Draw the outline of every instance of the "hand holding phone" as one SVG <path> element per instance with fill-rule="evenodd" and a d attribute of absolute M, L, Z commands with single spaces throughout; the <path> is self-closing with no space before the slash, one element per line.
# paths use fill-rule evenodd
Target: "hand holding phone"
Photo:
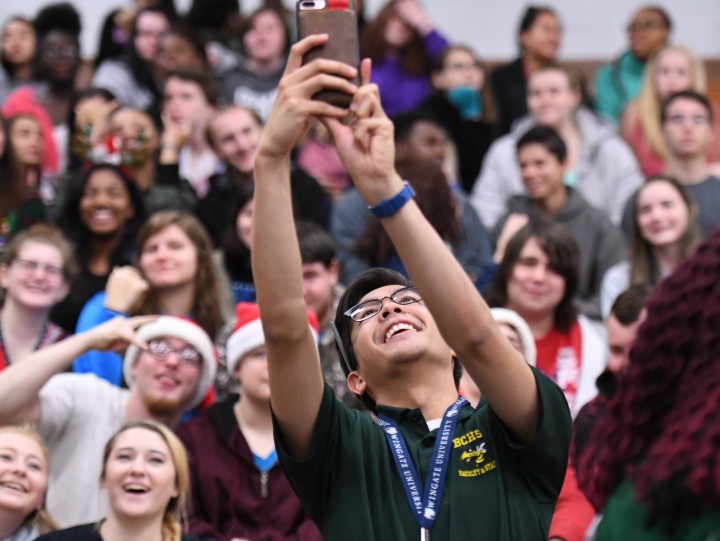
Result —
<path fill-rule="evenodd" d="M 298 39 L 302 39 L 311 34 L 329 34 L 329 39 L 324 45 L 317 47 L 306 54 L 303 59 L 303 64 L 308 63 L 317 58 L 329 59 L 343 62 L 357 68 L 359 67 L 359 48 L 357 22 L 357 15 L 353 0 L 299 0 L 296 5 Z M 352 100 L 351 95 L 335 90 L 327 89 L 314 94 L 313 99 L 325 101 L 331 104 L 342 107 L 349 107 Z M 360 85 L 359 77 L 355 77 L 351 82 Z"/>

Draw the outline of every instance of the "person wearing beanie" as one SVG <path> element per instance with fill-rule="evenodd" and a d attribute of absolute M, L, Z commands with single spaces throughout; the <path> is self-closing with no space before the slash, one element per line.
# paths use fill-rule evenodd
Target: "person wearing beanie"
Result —
<path fill-rule="evenodd" d="M 236 322 L 226 344 L 226 369 L 240 384 L 240 393 L 214 405 L 205 413 L 179 426 L 176 432 L 186 447 L 191 465 L 191 495 L 189 509 L 189 531 L 199 537 L 227 541 L 238 539 L 257 541 L 322 541 L 321 535 L 304 510 L 278 462 L 273 433 L 265 339 L 258 306 L 253 303 L 240 302 L 236 308 Z M 313 312 L 308 311 L 308 321 L 313 337 L 317 343 L 318 320 Z"/>
<path fill-rule="evenodd" d="M 188 320 L 167 316 L 139 316 L 132 318 L 117 317 L 90 330 L 75 335 L 18 360 L 0 374 L 0 424 L 35 424 L 50 452 L 51 464 L 46 507 L 61 527 L 96 521 L 105 516 L 107 509 L 106 495 L 100 491 L 98 483 L 102 469 L 101 450 L 109 438 L 128 420 L 150 419 L 174 428 L 185 412 L 195 408 L 203 399 L 215 380 L 216 356 L 211 339 L 199 326 Z M 90 349 L 116 351 L 129 344 L 124 361 L 129 389 L 121 389 L 92 374 L 66 373 L 74 359 Z"/>

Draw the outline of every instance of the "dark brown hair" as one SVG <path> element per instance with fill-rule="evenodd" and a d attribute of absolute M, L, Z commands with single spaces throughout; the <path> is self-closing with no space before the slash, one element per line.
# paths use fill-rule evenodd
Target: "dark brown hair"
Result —
<path fill-rule="evenodd" d="M 375 64 L 386 58 L 388 51 L 392 48 L 388 43 L 385 37 L 385 30 L 389 19 L 394 16 L 395 0 L 390 0 L 380 11 L 373 20 L 366 25 L 360 36 L 360 49 L 363 57 L 369 57 Z M 421 36 L 412 28 L 411 40 L 398 51 L 401 67 L 410 75 L 429 75 L 431 71 L 431 61 L 427 55 Z"/>
<path fill-rule="evenodd" d="M 190 214 L 176 211 L 160 211 L 152 215 L 138 232 L 136 264 L 137 268 L 145 246 L 149 239 L 170 226 L 176 225 L 189 237 L 197 252 L 197 271 L 194 283 L 194 298 L 190 316 L 211 338 L 216 337 L 224 322 L 222 317 L 218 276 L 212 253 L 212 243 L 205 229 L 195 216 Z M 161 313 L 159 291 L 151 286 L 129 312 L 133 315 L 147 315 Z"/>
<path fill-rule="evenodd" d="M 531 220 L 509 240 L 503 259 L 498 266 L 492 281 L 484 295 L 486 302 L 493 307 L 506 307 L 509 302 L 507 287 L 515 266 L 519 261 L 522 250 L 528 241 L 534 239 L 538 242 L 550 261 L 550 265 L 553 271 L 562 276 L 565 282 L 565 292 L 554 312 L 554 327 L 564 333 L 568 332 L 576 320 L 577 311 L 574 305 L 574 298 L 577 292 L 578 284 L 579 252 L 576 241 L 562 225 L 546 220 Z"/>

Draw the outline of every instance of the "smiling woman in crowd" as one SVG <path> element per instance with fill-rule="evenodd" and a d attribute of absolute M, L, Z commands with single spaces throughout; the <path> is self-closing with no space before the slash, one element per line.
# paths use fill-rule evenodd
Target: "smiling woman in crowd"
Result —
<path fill-rule="evenodd" d="M 76 245 L 80 271 L 67 297 L 57 305 L 52 314 L 53 321 L 65 329 L 74 330 L 82 308 L 93 295 L 104 289 L 113 267 L 131 264 L 135 251 L 135 240 L 139 229 L 145 218 L 144 204 L 140 191 L 119 167 L 108 164 L 99 164 L 91 167 L 69 184 L 59 222 L 64 234 Z"/>
<path fill-rule="evenodd" d="M 223 324 L 218 276 L 212 253 L 212 245 L 205 230 L 194 216 L 174 211 L 154 213 L 138 232 L 136 266 L 116 267 L 110 274 L 105 291 L 98 293 L 83 308 L 77 326 L 78 332 L 97 326 L 118 314 L 129 315 L 143 315 L 162 314 L 193 319 L 211 337 L 216 337 Z M 76 372 L 92 372 L 116 385 L 122 385 L 122 358 L 115 353 L 92 350 L 78 358 L 73 365 Z"/>
<path fill-rule="evenodd" d="M 75 263 L 71 246 L 58 229 L 40 224 L 18 234 L 8 246 L 0 263 L 0 286 L 3 291 L 2 307 L 0 311 L 0 371 L 36 350 L 57 342 L 66 336 L 66 331 L 49 321 L 50 310 L 68 294 L 70 282 L 75 274 Z"/>
<path fill-rule="evenodd" d="M 48 452 L 41 439 L 35 431 L 29 428 L 16 426 L 0 427 L 0 539 L 7 541 L 29 541 L 36 538 L 39 534 L 54 530 L 56 525 L 45 509 L 45 498 L 48 480 L 49 460 Z"/>
<path fill-rule="evenodd" d="M 151 421 L 132 421 L 125 424 L 106 444 L 103 454 L 103 467 L 100 483 L 108 493 L 109 507 L 107 516 L 98 523 L 83 524 L 38 537 L 38 541 L 123 541 L 131 539 L 160 539 L 164 541 L 196 541 L 197 537 L 183 534 L 180 521 L 189 493 L 189 471 L 187 455 L 182 444 L 169 428 Z"/>
<path fill-rule="evenodd" d="M 635 208 L 632 237 L 628 252 L 628 260 L 619 262 L 609 269 L 603 278 L 601 289 L 601 305 L 603 320 L 608 318 L 613 303 L 620 294 L 632 285 L 645 285 L 653 289 L 693 252 L 700 240 L 697 206 L 688 192 L 675 178 L 664 176 L 656 176 L 650 178 L 638 191 L 633 201 Z"/>

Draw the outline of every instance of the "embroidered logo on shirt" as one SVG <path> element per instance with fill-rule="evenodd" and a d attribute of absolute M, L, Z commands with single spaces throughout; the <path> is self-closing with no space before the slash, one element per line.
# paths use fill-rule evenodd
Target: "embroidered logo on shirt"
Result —
<path fill-rule="evenodd" d="M 482 430 L 476 429 L 453 439 L 453 449 L 463 448 L 459 455 L 461 469 L 457 469 L 459 477 L 475 477 L 486 474 L 496 468 L 496 460 L 485 460 L 489 457 L 486 442 L 482 441 L 483 435 Z"/>
<path fill-rule="evenodd" d="M 462 460 L 469 463 L 474 459 L 475 464 L 481 464 L 484 460 L 484 456 L 486 452 L 485 447 L 485 443 L 482 443 L 471 450 L 467 450 L 462 452 L 460 458 Z"/>

